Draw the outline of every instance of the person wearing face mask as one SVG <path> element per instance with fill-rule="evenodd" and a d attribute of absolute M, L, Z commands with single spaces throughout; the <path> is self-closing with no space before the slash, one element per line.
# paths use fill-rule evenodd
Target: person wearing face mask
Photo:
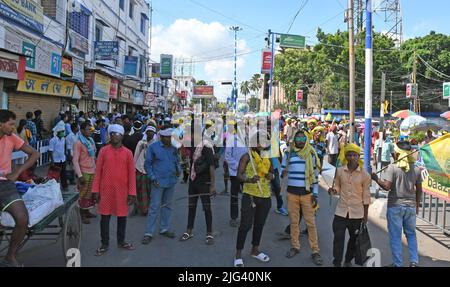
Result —
<path fill-rule="evenodd" d="M 291 258 L 300 252 L 299 230 L 300 216 L 305 219 L 308 231 L 309 242 L 312 252 L 311 256 L 314 264 L 321 266 L 324 263 L 319 253 L 317 230 L 315 220 L 315 211 L 318 205 L 318 176 L 320 169 L 320 160 L 315 150 L 309 143 L 310 140 L 306 131 L 300 130 L 295 133 L 294 138 L 294 147 L 284 155 L 282 165 L 282 177 L 288 176 L 287 198 L 288 200 L 288 210 L 290 221 L 291 247 L 285 256 Z"/>
<path fill-rule="evenodd" d="M 68 190 L 68 185 L 66 171 L 66 160 L 65 145 L 66 147 L 65 138 L 65 129 L 64 125 L 57 125 L 54 130 L 54 137 L 50 140 L 49 145 L 49 157 L 52 165 L 57 166 L 60 170 L 60 179 L 63 192 Z"/>

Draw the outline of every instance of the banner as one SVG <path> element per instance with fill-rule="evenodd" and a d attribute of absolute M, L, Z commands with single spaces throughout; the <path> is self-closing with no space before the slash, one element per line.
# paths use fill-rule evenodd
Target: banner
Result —
<path fill-rule="evenodd" d="M 272 53 L 271 50 L 263 50 L 262 55 L 262 64 L 261 73 L 264 74 L 270 74 L 271 68 L 272 57 Z"/>
<path fill-rule="evenodd" d="M 2 15 L 6 18 L 8 18 L 24 26 L 40 33 L 44 33 L 43 20 L 43 10 L 41 5 L 35 1 L 31 0 L 2 0 L 0 3 L 0 15 Z"/>
<path fill-rule="evenodd" d="M 80 82 L 84 82 L 85 75 L 84 74 L 84 61 L 76 58 L 72 58 L 72 78 L 77 81 Z"/>
<path fill-rule="evenodd" d="M 160 78 L 163 79 L 172 79 L 173 75 L 173 57 L 174 56 L 170 55 L 161 54 L 160 61 Z"/>
<path fill-rule="evenodd" d="M 136 89 L 133 95 L 133 104 L 138 105 L 143 105 L 144 103 L 144 93 L 142 91 L 138 91 Z"/>
<path fill-rule="evenodd" d="M 450 134 L 447 134 L 431 142 L 420 149 L 421 158 L 425 168 L 422 173 L 423 181 L 422 185 L 423 191 L 446 201 L 450 201 L 450 149 L 448 148 L 450 145 Z"/>
<path fill-rule="evenodd" d="M 17 88 L 17 91 L 30 93 L 34 93 L 48 95 L 64 97 L 72 97 L 74 88 L 74 83 L 58 79 L 48 77 L 27 72 L 25 74 L 25 79 L 20 81 Z"/>
<path fill-rule="evenodd" d="M 118 97 L 118 89 L 119 83 L 117 79 L 112 79 L 111 81 L 109 97 L 111 98 L 109 99 L 117 99 Z"/>
<path fill-rule="evenodd" d="M 126 75 L 137 76 L 137 69 L 138 61 L 138 57 L 130 56 L 125 56 L 124 67 L 124 74 Z"/>
<path fill-rule="evenodd" d="M 62 58 L 61 69 L 61 74 L 71 77 L 72 75 L 72 60 L 64 57 Z"/>
<path fill-rule="evenodd" d="M 193 95 L 196 96 L 213 96 L 214 94 L 214 86 L 207 86 L 201 85 L 197 85 L 193 87 Z"/>
<path fill-rule="evenodd" d="M 117 60 L 119 55 L 119 46 L 118 41 L 95 41 L 94 44 L 94 48 L 95 60 Z"/>
<path fill-rule="evenodd" d="M 297 102 L 302 102 L 303 100 L 303 90 L 297 90 L 296 92 L 296 96 Z"/>
<path fill-rule="evenodd" d="M 25 57 L 0 52 L 0 78 L 7 78 L 17 80 L 22 80 L 24 79 L 25 67 Z"/>
<path fill-rule="evenodd" d="M 95 100 L 108 102 L 109 100 L 110 88 L 111 82 L 111 78 L 98 73 L 95 73 L 94 79 L 93 92 L 93 97 L 91 97 Z"/>
<path fill-rule="evenodd" d="M 152 66 L 152 72 L 151 77 L 154 78 L 160 78 L 160 64 L 158 63 L 153 63 Z"/>

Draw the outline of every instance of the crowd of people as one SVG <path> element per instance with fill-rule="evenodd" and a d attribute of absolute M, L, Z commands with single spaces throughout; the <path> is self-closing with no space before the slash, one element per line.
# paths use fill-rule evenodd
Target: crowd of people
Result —
<path fill-rule="evenodd" d="M 259 249 L 266 220 L 272 205 L 271 195 L 275 195 L 277 205 L 274 212 L 289 217 L 290 223 L 282 235 L 291 240 L 291 246 L 285 256 L 290 259 L 300 252 L 300 233 L 308 236 L 313 264 L 321 266 L 322 262 L 315 219 L 319 208 L 319 179 L 326 156 L 329 163 L 337 168 L 334 181 L 328 192 L 339 197 L 332 226 L 334 234 L 333 251 L 333 266 L 351 266 L 355 255 L 356 232 L 368 219 L 371 179 L 389 192 L 388 211 L 388 226 L 394 266 L 402 266 L 401 234 L 403 228 L 408 239 L 411 266 L 418 266 L 415 218 L 422 190 L 420 172 L 409 153 L 412 148 L 408 141 L 393 142 L 388 133 L 384 132 L 381 139 L 374 142 L 375 159 L 380 159 L 382 167 L 389 166 L 381 179 L 375 173 L 369 174 L 362 169 L 360 140 L 350 144 L 346 122 L 324 121 L 311 117 L 307 119 L 288 117 L 271 118 L 183 114 L 179 115 L 142 113 L 122 115 L 116 111 L 110 114 L 81 112 L 75 118 L 68 114 L 62 114 L 55 120 L 49 147 L 51 165 L 58 167 L 62 191 L 67 190 L 70 184 L 75 184 L 80 196 L 79 204 L 82 222 L 88 225 L 97 214 L 101 216 L 100 225 L 101 246 L 96 250 L 96 257 L 105 254 L 109 248 L 109 224 L 112 215 L 117 217 L 117 242 L 120 249 L 133 250 L 134 246 L 125 240 L 129 204 L 134 206 L 133 214 L 148 217 L 141 243 L 147 246 L 157 234 L 170 238 L 176 237 L 171 225 L 175 186 L 182 174 L 181 184 L 188 184 L 187 226 L 179 241 L 186 241 L 193 237 L 197 204 L 200 197 L 206 222 L 205 244 L 214 245 L 211 197 L 215 195 L 220 156 L 223 160 L 225 190 L 221 193 L 230 195 L 230 226 L 238 229 L 233 266 L 244 267 L 242 253 L 248 232 L 253 229 L 251 257 L 266 263 L 271 257 Z M 0 208 L 11 213 L 16 222 L 9 253 L 4 264 L 18 264 L 16 257 L 17 245 L 26 232 L 27 212 L 15 189 L 14 181 L 33 166 L 39 155 L 32 147 L 32 142 L 41 139 L 45 130 L 40 119 L 42 112 L 27 113 L 27 118 L 15 129 L 15 114 L 6 110 L 0 110 L 0 148 L 2 155 L 0 162 Z M 11 152 L 21 150 L 29 155 L 28 161 L 13 172 L 11 167 Z M 347 229 L 350 235 L 344 259 L 345 233 Z M 301 231 L 299 227 L 302 217 L 308 229 Z M 282 194 L 284 188 L 287 193 L 285 205 Z M 243 194 L 239 210 L 239 194 Z"/>

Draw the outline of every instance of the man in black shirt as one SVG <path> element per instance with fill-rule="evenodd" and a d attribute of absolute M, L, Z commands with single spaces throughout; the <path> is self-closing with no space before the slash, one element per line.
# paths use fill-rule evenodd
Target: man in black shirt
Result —
<path fill-rule="evenodd" d="M 133 134 L 132 134 L 125 138 L 124 139 L 123 143 L 125 147 L 132 151 L 133 155 L 134 155 L 137 145 L 139 142 L 143 137 L 142 128 L 143 124 L 139 121 L 135 121 L 133 125 Z"/>

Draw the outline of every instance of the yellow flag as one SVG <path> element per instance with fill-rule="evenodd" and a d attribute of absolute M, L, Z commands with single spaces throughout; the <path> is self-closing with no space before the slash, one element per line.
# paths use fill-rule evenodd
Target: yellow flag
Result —
<path fill-rule="evenodd" d="M 384 104 L 384 113 L 387 114 L 388 114 L 389 101 L 387 99 Z"/>

